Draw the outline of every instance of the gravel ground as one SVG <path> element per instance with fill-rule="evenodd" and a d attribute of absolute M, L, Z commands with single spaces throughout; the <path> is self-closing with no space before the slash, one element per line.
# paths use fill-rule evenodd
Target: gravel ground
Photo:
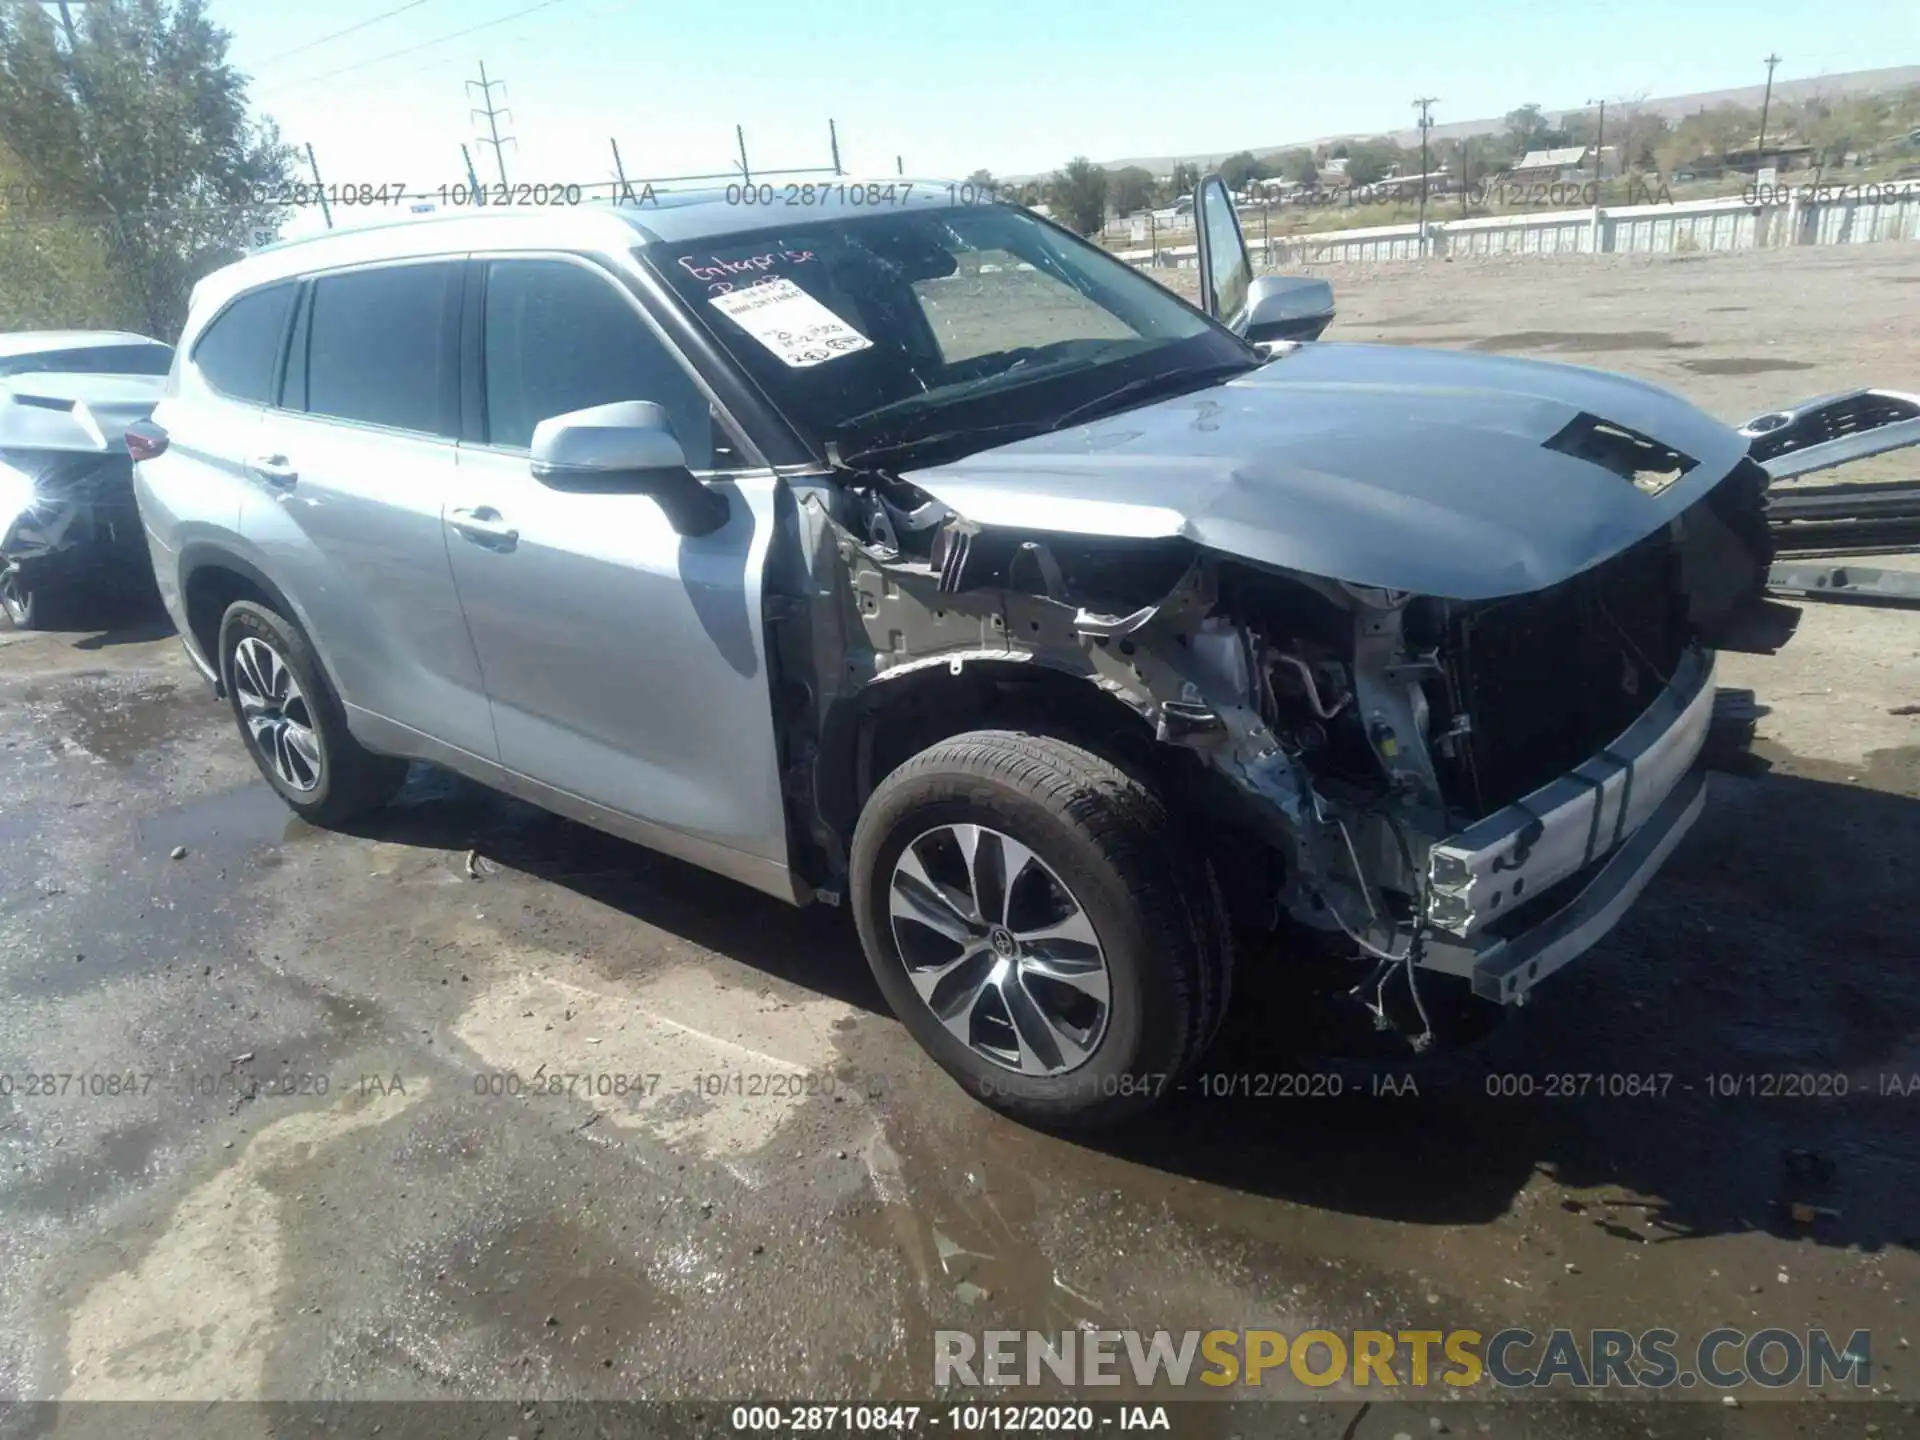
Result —
<path fill-rule="evenodd" d="M 1236 1094 L 1183 1093 L 1138 1131 L 1082 1145 L 1009 1125 L 959 1094 L 884 1013 L 842 914 L 799 911 L 420 768 L 398 807 L 350 834 L 313 831 L 282 810 L 170 639 L 151 628 L 0 638 L 0 1076 L 14 1077 L 0 1104 L 0 1400 L 924 1398 L 936 1329 L 1111 1327 L 1669 1327 L 1691 1341 L 1717 1325 L 1872 1332 L 1874 1385 L 1791 1407 L 1750 1386 L 1736 1411 L 1717 1403 L 1470 1406 L 1286 1385 L 1270 1411 L 1187 1406 L 1180 1433 L 1309 1436 L 1911 1434 L 1920 1287 L 1920 716 L 1920 614 L 1812 607 L 1780 655 L 1726 659 L 1721 683 L 1750 694 L 1756 739 L 1713 779 L 1709 811 L 1622 927 L 1478 1052 L 1419 1064 L 1339 1065 L 1275 1052 L 1288 1001 L 1277 976 L 1253 976 L 1209 1070 Z M 1336 273 L 1340 338 L 1469 345 L 1609 365 L 1673 384 L 1726 418 L 1866 381 L 1920 389 L 1920 246 L 1666 261 L 1538 261 Z M 0 1414 L 0 1434 L 288 1434 L 268 1411 L 33 1407 Z M 1654 1076 L 1658 1094 L 1547 1096 L 1555 1076 Z M 1255 1098 L 1261 1075 L 1339 1076 L 1332 1099 Z M 570 1094 L 509 1094 L 508 1076 L 587 1076 Z M 1820 1099 L 1767 1094 L 1779 1075 L 1819 1076 Z M 103 1078 L 32 1095 L 25 1077 L 52 1073 Z M 505 1435 L 519 1405 L 468 1428 Z M 1814 1151 L 1810 1180 L 1787 1157 Z"/>

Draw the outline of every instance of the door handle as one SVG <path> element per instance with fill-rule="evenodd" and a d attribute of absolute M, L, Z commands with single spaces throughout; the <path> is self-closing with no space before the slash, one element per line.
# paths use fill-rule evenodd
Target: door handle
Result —
<path fill-rule="evenodd" d="M 282 490 L 290 489 L 297 483 L 298 473 L 291 465 L 284 454 L 251 457 L 245 464 L 249 474 L 274 488 Z"/>
<path fill-rule="evenodd" d="M 448 524 L 466 539 L 496 550 L 512 550 L 517 544 L 519 533 L 494 508 L 482 506 L 470 509 L 455 509 L 448 512 Z"/>

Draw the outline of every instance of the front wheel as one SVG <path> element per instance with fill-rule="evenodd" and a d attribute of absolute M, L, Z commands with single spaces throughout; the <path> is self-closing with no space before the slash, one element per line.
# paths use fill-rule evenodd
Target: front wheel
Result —
<path fill-rule="evenodd" d="M 1211 878 L 1180 844 L 1169 809 L 1150 785 L 1091 753 L 1054 737 L 984 730 L 946 740 L 906 762 L 875 789 L 856 826 L 852 858 L 852 903 L 867 959 L 894 1012 L 932 1057 L 969 1091 L 995 1108 L 1033 1124 L 1086 1127 L 1109 1124 L 1140 1112 L 1174 1088 L 1214 1035 L 1226 1003 L 1231 957 L 1227 929 Z"/>

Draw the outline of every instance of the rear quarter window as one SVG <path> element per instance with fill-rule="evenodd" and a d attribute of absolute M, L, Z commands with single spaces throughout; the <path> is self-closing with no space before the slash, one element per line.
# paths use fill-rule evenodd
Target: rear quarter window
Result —
<path fill-rule="evenodd" d="M 192 350 L 192 364 L 211 389 L 228 398 L 262 404 L 271 402 L 275 372 L 284 342 L 286 326 L 297 288 L 289 281 L 246 294 L 233 301 L 205 330 Z"/>

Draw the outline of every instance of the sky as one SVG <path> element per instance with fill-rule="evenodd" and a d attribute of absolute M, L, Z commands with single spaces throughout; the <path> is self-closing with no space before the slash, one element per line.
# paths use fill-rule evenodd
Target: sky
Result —
<path fill-rule="evenodd" d="M 1920 63 L 1920 5 L 1913 0 L 1749 0 L 1678 5 L 1671 0 L 1497 0 L 1468 7 L 1413 0 L 1310 6 L 1270 3 L 1188 5 L 1156 0 L 981 0 L 919 7 L 903 0 L 711 0 L 701 4 L 598 0 L 344 0 L 327 6 L 276 0 L 210 0 L 212 18 L 232 35 L 231 62 L 253 78 L 251 99 L 296 145 L 312 144 L 325 182 L 431 191 L 463 179 L 462 142 L 487 183 L 500 177 L 469 80 L 496 78 L 507 177 L 515 183 L 608 181 L 615 138 L 630 177 L 726 171 L 736 163 L 735 125 L 743 127 L 753 170 L 830 165 L 828 119 L 834 120 L 848 173 L 891 174 L 900 156 L 909 174 L 961 177 L 980 167 L 1002 176 L 1050 171 L 1078 153 L 1102 159 L 1257 148 L 1330 134 L 1398 129 L 1414 122 L 1414 97 L 1435 96 L 1435 122 L 1494 116 L 1533 101 L 1552 113 L 1594 100 L 1670 95 L 1760 83 L 1767 53 L 1779 53 L 1778 79 Z"/>

